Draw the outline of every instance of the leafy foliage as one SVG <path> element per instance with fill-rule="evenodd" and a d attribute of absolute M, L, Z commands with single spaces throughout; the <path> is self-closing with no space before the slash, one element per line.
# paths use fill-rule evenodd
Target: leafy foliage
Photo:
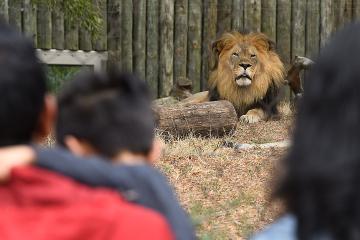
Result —
<path fill-rule="evenodd" d="M 46 69 L 47 73 L 48 87 L 50 91 L 57 94 L 61 89 L 65 83 L 73 78 L 75 74 L 82 70 L 87 69 L 87 70 L 92 69 L 90 66 L 76 66 L 56 65 L 47 65 Z"/>
<path fill-rule="evenodd" d="M 97 36 L 101 30 L 103 21 L 101 14 L 100 15 L 99 1 L 87 0 L 32 0 L 32 4 L 46 4 L 49 8 L 49 10 L 56 11 L 60 11 L 64 12 L 65 16 L 64 17 L 71 23 L 79 23 L 79 26 L 89 31 L 93 36 Z"/>

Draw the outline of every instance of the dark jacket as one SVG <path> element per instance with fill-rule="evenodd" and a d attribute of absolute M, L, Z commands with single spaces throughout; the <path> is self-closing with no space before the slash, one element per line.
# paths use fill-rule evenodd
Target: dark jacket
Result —
<path fill-rule="evenodd" d="M 5 240 L 50 240 L 82 239 L 91 240 L 148 239 L 161 239 L 168 240 L 172 239 L 171 230 L 165 219 L 158 213 L 149 209 L 129 203 L 115 193 L 107 189 L 93 189 L 67 178 L 43 169 L 31 167 L 13 169 L 10 180 L 6 183 L 0 185 L 0 239 Z"/>
<path fill-rule="evenodd" d="M 195 239 L 195 233 L 190 219 L 180 205 L 172 189 L 168 183 L 166 178 L 157 170 L 148 164 L 132 166 L 122 165 L 115 165 L 106 160 L 97 158 L 82 159 L 73 155 L 64 149 L 60 148 L 54 149 L 37 149 L 38 160 L 37 162 L 38 166 L 55 171 L 92 186 L 106 186 L 116 189 L 130 201 L 155 210 L 164 215 L 168 221 L 175 235 L 177 240 L 188 240 Z"/>

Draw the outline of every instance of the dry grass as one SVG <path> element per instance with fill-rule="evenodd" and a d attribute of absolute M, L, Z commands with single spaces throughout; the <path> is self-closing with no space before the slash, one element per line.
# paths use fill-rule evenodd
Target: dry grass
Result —
<path fill-rule="evenodd" d="M 286 149 L 252 149 L 240 151 L 220 146 L 224 139 L 203 139 L 190 137 L 185 139 L 174 139 L 166 143 L 166 150 L 163 158 L 159 161 L 158 166 L 170 179 L 183 205 L 187 209 L 197 226 L 197 234 L 200 239 L 243 239 L 273 220 L 280 211 L 280 204 L 269 204 L 268 199 L 271 187 L 270 182 L 276 163 L 286 153 Z M 284 140 L 289 138 L 289 130 L 292 124 L 291 118 L 285 114 L 280 120 L 264 122 L 255 124 L 239 124 L 234 136 L 229 137 L 225 140 L 235 141 L 241 143 L 266 143 Z"/>

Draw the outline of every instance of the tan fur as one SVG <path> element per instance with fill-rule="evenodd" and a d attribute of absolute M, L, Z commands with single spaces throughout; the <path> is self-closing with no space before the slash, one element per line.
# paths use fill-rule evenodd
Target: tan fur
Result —
<path fill-rule="evenodd" d="M 264 97 L 272 81 L 276 86 L 280 86 L 284 80 L 284 66 L 278 56 L 274 51 L 268 50 L 269 46 L 267 42 L 267 38 L 264 34 L 258 33 L 252 33 L 247 35 L 243 35 L 237 32 L 224 34 L 220 40 L 224 42 L 225 45 L 220 53 L 218 66 L 215 70 L 211 72 L 209 80 L 209 86 L 213 88 L 217 87 L 220 97 L 231 102 L 238 111 L 244 113 L 248 106 Z M 252 83 L 249 87 L 243 88 L 239 88 L 233 79 L 233 72 L 228 63 L 231 51 L 236 45 L 245 46 L 245 47 L 254 46 L 257 50 L 258 63 L 257 70 L 254 74 L 254 78 Z"/>
<path fill-rule="evenodd" d="M 252 33 L 245 35 L 235 32 L 223 34 L 221 38 L 216 41 L 213 45 L 213 50 L 217 58 L 210 74 L 208 84 L 211 89 L 217 88 L 220 98 L 226 100 L 230 101 L 241 115 L 245 114 L 250 105 L 263 98 L 272 83 L 277 87 L 284 83 L 284 66 L 279 57 L 272 48 L 269 40 L 266 35 L 259 33 Z M 253 63 L 250 70 L 252 74 L 252 84 L 246 87 L 239 87 L 235 81 L 234 75 L 238 74 L 237 64 L 231 66 L 231 55 L 238 50 L 249 54 L 241 54 L 239 62 L 246 62 Z M 249 52 L 256 52 L 256 64 L 250 57 Z M 203 99 L 198 98 L 202 101 Z"/>
<path fill-rule="evenodd" d="M 249 110 L 246 114 L 241 116 L 239 120 L 247 123 L 253 123 L 261 121 L 266 119 L 266 115 L 264 111 L 261 109 L 260 109 L 256 108 L 258 109 L 253 109 Z"/>
<path fill-rule="evenodd" d="M 189 97 L 181 101 L 181 102 L 185 104 L 189 103 L 193 104 L 194 103 L 200 103 L 209 101 L 208 95 L 208 91 L 206 91 L 202 92 L 196 93 Z"/>

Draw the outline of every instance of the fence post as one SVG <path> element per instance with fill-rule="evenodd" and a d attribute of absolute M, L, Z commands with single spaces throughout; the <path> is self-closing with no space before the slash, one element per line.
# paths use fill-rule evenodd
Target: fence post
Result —
<path fill-rule="evenodd" d="M 172 88 L 173 84 L 173 56 L 174 22 L 174 0 L 160 0 L 160 58 L 159 67 L 160 65 L 159 78 L 160 96 L 163 97 L 168 96 Z"/>
<path fill-rule="evenodd" d="M 4 19 L 6 21 L 10 20 L 9 19 L 8 4 L 8 0 L 2 0 L 4 1 L 0 1 L 0 14 Z"/>
<path fill-rule="evenodd" d="M 291 45 L 291 0 L 278 0 L 277 13 L 277 50 L 282 60 L 285 64 L 289 64 L 290 63 Z"/>
<path fill-rule="evenodd" d="M 58 4 L 57 8 L 60 10 L 54 11 L 52 13 L 52 48 L 61 50 L 64 49 L 65 45 L 65 39 L 64 24 L 64 20 L 63 5 L 59 3 Z"/>
<path fill-rule="evenodd" d="M 203 6 L 203 31 L 202 36 L 203 34 L 202 47 L 202 64 L 201 85 L 201 89 L 203 90 L 207 89 L 207 83 L 209 75 L 211 64 L 211 44 L 215 41 L 216 37 L 217 29 L 217 0 L 205 0 Z"/>
<path fill-rule="evenodd" d="M 320 42 L 322 48 L 326 43 L 328 39 L 331 35 L 334 28 L 334 18 L 333 5 L 333 1 L 325 0 L 321 0 L 320 10 L 321 18 L 320 16 L 321 21 L 320 32 Z"/>
<path fill-rule="evenodd" d="M 188 0 L 176 0 L 175 7 L 175 27 L 174 31 L 175 35 L 174 36 L 174 81 L 177 82 L 181 78 L 187 78 L 187 48 L 188 44 L 187 40 L 188 36 Z M 190 20 L 190 15 L 189 18 Z"/>
<path fill-rule="evenodd" d="M 108 28 L 107 41 L 109 66 L 114 67 L 120 67 L 121 47 L 121 4 L 122 0 L 108 0 L 107 12 L 108 16 L 107 18 L 108 20 Z"/>
<path fill-rule="evenodd" d="M 89 31 L 88 31 L 82 27 L 81 28 L 80 26 L 78 35 L 79 41 L 79 49 L 86 51 L 88 51 L 92 50 L 94 46 L 93 47 L 92 41 L 92 37 Z M 93 0 L 93 4 L 97 6 L 100 11 L 100 6 L 99 8 L 98 3 L 96 0 Z"/>
<path fill-rule="evenodd" d="M 261 10 L 262 8 L 261 17 L 261 31 L 269 37 L 272 41 L 276 42 L 276 4 L 277 6 L 276 0 L 262 0 Z"/>
<path fill-rule="evenodd" d="M 37 6 L 37 47 L 43 49 L 51 49 L 52 45 L 52 36 L 51 17 L 51 13 L 49 7 L 44 3 L 39 3 Z"/>
<path fill-rule="evenodd" d="M 353 0 L 353 13 L 352 11 L 353 19 L 354 21 L 359 20 L 360 16 L 360 0 Z"/>
<path fill-rule="evenodd" d="M 247 30 L 256 32 L 260 32 L 261 30 L 261 0 L 245 0 L 245 8 L 246 10 L 244 12 L 244 28 Z"/>
<path fill-rule="evenodd" d="M 200 91 L 201 67 L 201 40 L 202 18 L 202 7 L 201 0 L 191 0 L 189 3 L 189 19 L 188 42 L 188 49 L 187 58 L 188 56 L 187 72 L 188 78 L 192 81 L 193 85 L 193 91 L 196 92 Z"/>
<path fill-rule="evenodd" d="M 333 2 L 334 22 L 334 30 L 338 30 L 339 29 L 345 24 L 350 22 L 352 18 L 352 0 L 337 0 Z"/>
<path fill-rule="evenodd" d="M 134 19 L 133 17 L 134 25 L 134 37 L 133 41 L 134 63 L 133 67 L 135 72 L 138 74 L 141 79 L 145 79 L 145 74 L 146 68 L 145 70 L 146 56 L 146 0 L 134 0 Z"/>
<path fill-rule="evenodd" d="M 277 51 L 286 67 L 290 65 L 291 59 L 291 0 L 278 0 L 277 5 L 277 20 L 276 35 L 277 37 L 276 41 Z M 290 98 L 290 91 L 289 87 L 284 87 L 285 96 L 283 97 L 287 100 L 291 99 Z"/>
<path fill-rule="evenodd" d="M 220 35 L 231 30 L 232 12 L 232 0 L 222 0 L 217 3 L 219 3 L 217 7 L 217 35 Z"/>
<path fill-rule="evenodd" d="M 233 0 L 232 5 L 232 30 L 240 32 L 243 32 L 244 26 L 244 0 Z"/>
<path fill-rule="evenodd" d="M 159 96 L 158 92 L 159 88 L 159 0 L 148 0 L 147 5 L 147 30 L 146 34 L 147 38 L 146 44 L 146 78 L 152 92 L 155 97 Z"/>
<path fill-rule="evenodd" d="M 121 35 L 122 39 L 121 43 L 122 43 L 121 55 L 122 69 L 126 71 L 132 71 L 133 69 L 133 55 L 132 46 L 133 40 L 132 36 L 133 32 L 133 17 L 132 13 L 133 9 L 133 0 L 125 0 L 127 1 L 122 1 L 121 8 L 122 6 L 121 15 Z"/>
<path fill-rule="evenodd" d="M 308 57 L 313 58 L 318 54 L 320 45 L 320 14 L 319 16 L 320 8 L 320 2 L 317 0 L 308 0 L 307 3 L 306 29 L 306 54 L 304 54 Z"/>
<path fill-rule="evenodd" d="M 15 27 L 20 31 L 22 31 L 22 19 L 21 15 L 22 7 L 22 1 L 20 0 L 12 0 L 8 2 L 9 11 L 8 9 L 9 19 L 9 24 Z"/>
<path fill-rule="evenodd" d="M 92 40 L 91 34 L 86 29 L 82 28 L 80 28 L 79 31 L 79 49 L 86 51 L 91 51 L 93 48 L 92 43 L 91 39 Z"/>
<path fill-rule="evenodd" d="M 70 20 L 70 16 L 68 15 L 71 13 L 67 13 L 65 10 L 64 16 L 64 20 L 65 28 L 64 26 L 65 36 L 65 48 L 71 50 L 78 50 L 79 46 L 79 30 L 78 23 L 75 22 Z"/>
<path fill-rule="evenodd" d="M 31 4 L 31 0 L 24 0 L 23 7 L 24 11 L 23 18 L 24 25 L 23 26 L 23 30 L 26 35 L 32 39 L 35 47 L 36 47 L 37 43 L 37 34 L 36 17 L 36 6 L 33 4 Z"/>
<path fill-rule="evenodd" d="M 292 45 L 291 54 L 292 60 L 296 55 L 303 56 L 304 56 L 305 52 L 305 26 L 306 6 L 306 2 L 304 1 L 293 0 L 292 5 Z"/>
<path fill-rule="evenodd" d="M 107 0 L 94 0 L 94 5 L 95 3 L 100 12 L 100 15 L 102 19 L 102 24 L 100 28 L 99 34 L 93 37 L 92 40 L 92 45 L 94 50 L 99 51 L 105 51 L 107 48 Z"/>

